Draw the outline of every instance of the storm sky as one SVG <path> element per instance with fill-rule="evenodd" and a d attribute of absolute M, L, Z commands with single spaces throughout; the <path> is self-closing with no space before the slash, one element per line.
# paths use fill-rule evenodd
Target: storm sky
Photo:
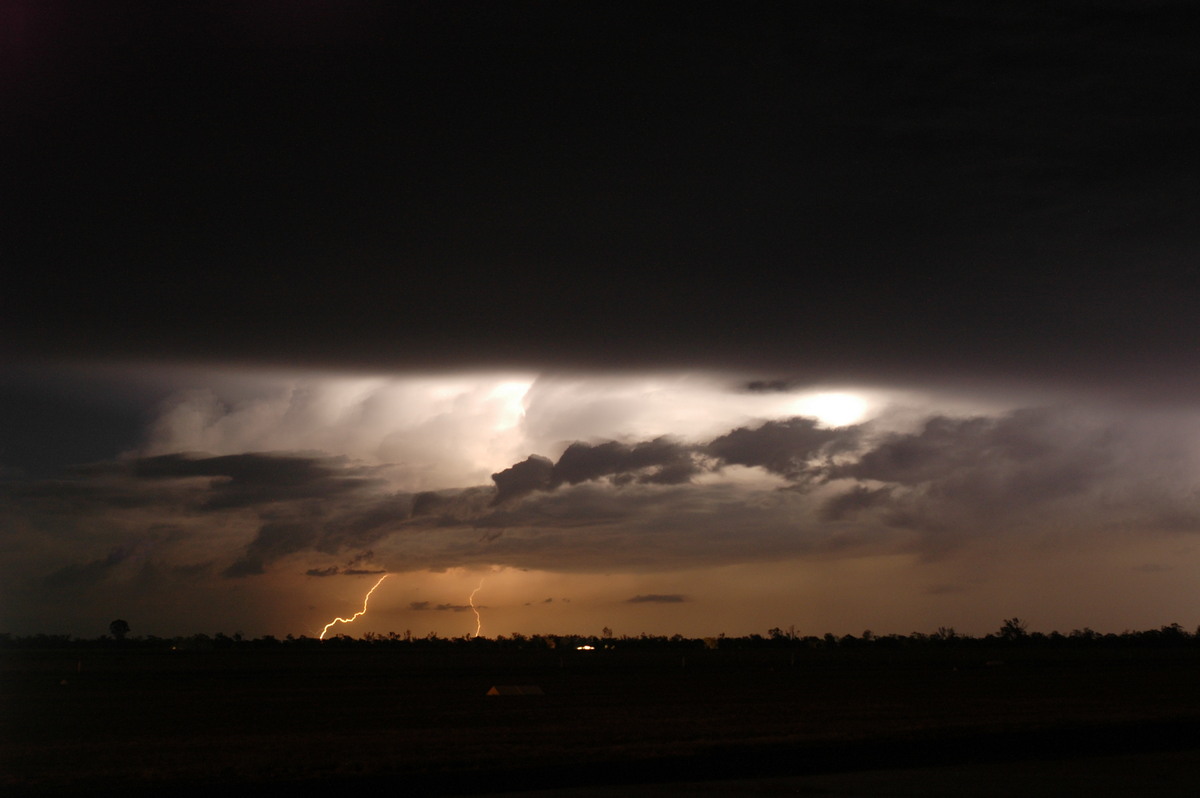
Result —
<path fill-rule="evenodd" d="M 1196 375 L 1200 169 L 1193 10 L 1184 2 L 821 3 L 220 3 L 180 8 L 151 3 L 10 2 L 1 12 L 4 177 L 11 206 L 0 238 L 7 275 L 0 297 L 0 631 L 98 636 L 119 616 L 138 634 L 317 634 L 331 618 L 356 610 L 379 574 L 392 573 L 348 632 L 474 633 L 473 593 L 485 633 L 747 634 L 790 625 L 805 633 L 989 632 L 1014 615 L 1043 632 L 1199 624 L 1200 422 Z"/>

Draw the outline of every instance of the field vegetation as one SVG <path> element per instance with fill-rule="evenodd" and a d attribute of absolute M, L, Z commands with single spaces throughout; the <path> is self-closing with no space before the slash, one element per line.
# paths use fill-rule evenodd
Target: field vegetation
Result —
<path fill-rule="evenodd" d="M 369 787 L 403 783 L 408 794 L 463 794 L 582 784 L 705 779 L 1047 756 L 1092 756 L 1142 750 L 1200 749 L 1200 636 L 1175 625 L 1145 632 L 1038 634 L 1011 618 L 994 634 L 973 638 L 948 630 L 914 635 L 802 636 L 776 629 L 760 636 L 714 638 L 518 635 L 489 638 L 414 638 L 408 634 L 250 639 L 222 634 L 163 639 L 130 635 L 127 625 L 97 639 L 0 635 L 3 786 L 6 792 L 69 793 L 109 786 L 133 794 L 170 788 L 177 793 L 243 783 L 284 785 L 304 793 L 348 784 Z M 541 695 L 487 695 L 491 687 L 536 684 Z"/>

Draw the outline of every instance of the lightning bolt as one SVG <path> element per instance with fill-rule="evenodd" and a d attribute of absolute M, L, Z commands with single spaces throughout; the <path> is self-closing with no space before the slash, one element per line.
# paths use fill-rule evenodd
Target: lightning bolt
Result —
<path fill-rule="evenodd" d="M 469 604 L 476 617 L 477 624 L 474 636 L 476 638 L 480 636 L 481 628 L 481 618 L 480 613 L 474 602 L 475 595 L 483 587 L 484 578 L 481 577 L 479 584 L 471 593 L 469 597 Z"/>
<path fill-rule="evenodd" d="M 351 623 L 366 612 L 369 599 L 373 593 L 379 586 L 390 574 L 385 573 L 365 595 L 362 609 L 349 618 L 344 618 L 338 617 L 326 624 L 321 633 L 318 639 L 323 639 L 329 628 L 337 623 Z"/>

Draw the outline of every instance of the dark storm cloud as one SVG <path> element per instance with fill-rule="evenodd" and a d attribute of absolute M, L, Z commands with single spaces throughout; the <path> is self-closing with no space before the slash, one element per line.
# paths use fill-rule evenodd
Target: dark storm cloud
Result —
<path fill-rule="evenodd" d="M 1159 427 L 1059 408 L 1037 408 L 989 416 L 932 416 L 908 432 L 879 431 L 870 425 L 830 430 L 801 417 L 734 430 L 694 449 L 710 457 L 708 469 L 733 464 L 759 468 L 792 480 L 791 499 L 709 485 L 679 484 L 673 487 L 591 479 L 555 487 L 554 468 L 543 462 L 539 490 L 470 520 L 474 527 L 508 528 L 509 534 L 489 546 L 488 557 L 533 555 L 531 538 L 510 530 L 596 535 L 595 545 L 630 546 L 623 561 L 634 565 L 639 555 L 655 561 L 703 562 L 726 555 L 733 542 L 723 525 L 753 541 L 753 556 L 900 548 L 927 556 L 939 556 L 987 535 L 1048 534 L 1060 527 L 1147 525 L 1161 531 L 1200 531 L 1200 510 L 1181 470 L 1189 460 Z M 560 548 L 559 566 L 586 554 L 566 538 L 556 537 L 546 543 Z M 601 445 L 579 448 L 587 456 L 625 450 Z M 591 478 L 609 469 L 597 467 L 575 472 Z M 605 544 L 610 529 L 626 530 Z M 606 464 L 620 459 L 611 456 L 597 461 Z"/>
<path fill-rule="evenodd" d="M 477 487 L 462 489 L 450 489 L 436 492 L 426 491 L 418 493 L 413 497 L 411 515 L 413 519 L 423 519 L 423 523 L 442 524 L 453 524 L 468 518 L 475 517 L 486 511 L 488 505 L 496 503 L 497 491 L 491 487 Z"/>
<path fill-rule="evenodd" d="M 391 532 L 410 515 L 411 497 L 380 491 L 381 482 L 343 457 L 248 453 L 240 455 L 213 457 L 179 454 L 100 463 L 73 469 L 71 479 L 8 484 L 3 488 L 11 501 L 46 518 L 68 518 L 80 522 L 90 516 L 113 525 L 114 513 L 135 512 L 172 519 L 198 513 L 214 517 L 245 510 L 259 517 L 257 531 L 236 560 L 221 571 L 227 577 L 261 575 L 277 559 L 309 549 L 329 553 L 365 548 Z M 110 557 L 87 565 L 87 573 L 99 574 L 112 561 Z M 61 578 L 86 575 L 63 571 Z"/>
<path fill-rule="evenodd" d="M 985 512 L 1010 502 L 1025 506 L 1087 491 L 1100 482 L 1115 463 L 1121 446 L 1128 445 L 1119 429 L 1110 425 L 1098 426 L 1081 423 L 1062 411 L 1030 408 L 995 418 L 980 417 L 960 419 L 933 416 L 915 433 L 889 435 L 850 462 L 829 468 L 829 478 L 847 477 L 908 487 L 925 486 L 930 497 L 976 507 Z M 852 501 L 842 509 L 851 510 Z"/>
<path fill-rule="evenodd" d="M 263 574 L 271 563 L 291 554 L 309 550 L 331 553 L 362 549 L 397 529 L 397 525 L 410 517 L 411 496 L 384 492 L 371 471 L 340 457 L 254 453 L 215 457 L 181 454 L 99 463 L 72 469 L 72 479 L 5 484 L 9 500 L 42 516 L 81 519 L 91 516 L 111 524 L 114 513 L 133 512 L 172 519 L 198 513 L 214 517 L 245 511 L 261 519 L 254 536 L 234 562 L 223 570 L 224 576 L 237 577 Z M 99 573 L 110 558 L 90 564 L 88 573 Z M 347 564 L 347 570 L 364 561 L 365 555 Z"/>
<path fill-rule="evenodd" d="M 361 549 L 396 529 L 397 524 L 409 518 L 413 500 L 406 494 L 385 495 L 362 495 L 339 510 L 336 517 L 330 518 L 323 524 L 319 546 L 322 551 L 336 552 L 345 549 Z M 364 557 L 351 562 L 347 567 L 359 564 L 370 557 Z"/>
<path fill-rule="evenodd" d="M 685 483 L 715 466 L 728 465 L 759 466 L 792 480 L 800 480 L 818 474 L 819 464 L 814 461 L 819 455 L 847 449 L 857 438 L 857 428 L 823 428 L 814 418 L 795 417 L 781 421 L 768 421 L 757 427 L 738 428 L 704 445 L 685 444 L 664 436 L 632 444 L 613 441 L 598 443 L 573 442 L 567 447 L 556 463 L 537 454 L 492 476 L 498 490 L 492 505 L 499 505 L 538 491 L 552 491 L 563 486 L 609 478 L 617 485 L 633 483 L 671 485 Z M 705 456 L 712 462 L 701 462 Z"/>
<path fill-rule="evenodd" d="M 684 595 L 678 594 L 646 594 L 644 595 L 638 595 L 631 598 L 627 599 L 625 603 L 681 603 L 688 600 Z"/>
<path fill-rule="evenodd" d="M 744 386 L 744 390 L 751 393 L 783 393 L 794 389 L 794 384 L 789 380 L 754 380 L 747 382 Z"/>
<path fill-rule="evenodd" d="M 613 441 L 594 445 L 578 442 L 569 445 L 554 466 L 552 473 L 552 488 L 564 483 L 573 485 L 607 476 L 613 476 L 660 484 L 676 484 L 685 482 L 700 471 L 693 460 L 691 448 L 663 436 L 654 440 L 638 443 L 632 446 Z"/>
<path fill-rule="evenodd" d="M 263 574 L 265 565 L 284 556 L 313 547 L 320 540 L 320 530 L 318 524 L 293 521 L 263 523 L 252 542 L 247 545 L 244 554 L 224 572 L 224 576 L 235 577 Z"/>
<path fill-rule="evenodd" d="M 527 459 L 491 476 L 498 490 L 492 504 L 498 504 L 527 495 L 536 490 L 545 490 L 553 487 L 553 477 L 554 465 L 552 461 L 540 455 L 531 455 Z"/>
<path fill-rule="evenodd" d="M 795 417 L 784 421 L 769 421 L 756 428 L 739 428 L 713 440 L 705 448 L 706 452 L 726 464 L 761 467 L 786 478 L 796 480 L 815 475 L 813 460 L 825 446 L 852 436 L 852 431 L 822 427 L 813 418 Z"/>
<path fill-rule="evenodd" d="M 174 503 L 199 503 L 197 499 L 186 491 L 168 485 L 158 489 L 126 480 L 98 478 L 94 469 L 77 471 L 62 479 L 42 479 L 28 482 L 16 481 L 0 484 L 0 494 L 27 507 L 37 507 L 45 512 L 79 513 L 88 512 L 99 512 L 106 508 L 117 510 L 130 510 Z"/>
<path fill-rule="evenodd" d="M 434 605 L 428 601 L 415 601 L 409 603 L 409 609 L 416 611 L 440 611 L 463 612 L 468 610 L 482 608 L 482 604 L 474 608 L 469 605 L 446 604 L 446 603 Z"/>
<path fill-rule="evenodd" d="M 304 499 L 327 499 L 369 488 L 382 483 L 364 476 L 366 469 L 351 468 L 345 458 L 303 456 L 280 454 L 247 453 L 214 457 L 173 454 L 135 460 L 129 467 L 133 476 L 140 479 L 178 479 L 192 477 L 211 477 L 210 494 L 204 505 L 210 509 L 225 509 Z"/>
<path fill-rule="evenodd" d="M 22 201 L 7 229 L 7 260 L 25 275 L 22 291 L 2 294 L 1 340 L 14 356 L 152 356 L 334 365 L 436 366 L 493 363 L 615 367 L 674 364 L 777 367 L 787 374 L 1036 375 L 1119 383 L 1131 369 L 1183 386 L 1192 378 L 1168 367 L 1187 362 L 1197 340 L 1190 318 L 1198 283 L 1190 223 L 1197 205 L 1196 106 L 1187 99 L 1198 61 L 1187 3 L 971 4 L 869 2 L 675 5 L 636 3 L 560 4 L 531 15 L 523 4 L 356 4 L 293 9 L 287 19 L 209 4 L 81 9 L 47 0 L 28 4 L 12 49 L 29 57 L 5 98 L 13 120 L 0 143 L 15 156 L 9 183 Z M 309 277 L 280 283 L 281 263 Z M 196 318 L 221 318 L 198 335 Z"/>
<path fill-rule="evenodd" d="M 851 515 L 856 512 L 885 504 L 891 495 L 893 489 L 889 487 L 871 489 L 862 485 L 857 485 L 850 490 L 827 500 L 821 507 L 821 519 L 827 521 L 836 521 Z"/>

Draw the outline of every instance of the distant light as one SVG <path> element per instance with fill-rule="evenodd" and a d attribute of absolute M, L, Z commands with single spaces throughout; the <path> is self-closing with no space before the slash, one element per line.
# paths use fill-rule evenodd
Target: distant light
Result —
<path fill-rule="evenodd" d="M 861 421 L 866 415 L 869 403 L 862 397 L 854 394 L 842 392 L 829 392 L 809 395 L 800 399 L 792 406 L 793 412 L 806 416 L 814 417 L 823 424 L 830 427 L 847 426 Z"/>
<path fill-rule="evenodd" d="M 491 390 L 487 397 L 488 400 L 497 403 L 499 410 L 497 414 L 494 429 L 498 431 L 514 428 L 519 424 L 524 415 L 524 398 L 533 384 L 532 380 L 527 379 L 521 380 L 503 380 Z"/>
<path fill-rule="evenodd" d="M 583 651 L 590 651 L 595 650 L 595 647 L 590 645 L 582 645 L 576 647 L 576 650 Z"/>

